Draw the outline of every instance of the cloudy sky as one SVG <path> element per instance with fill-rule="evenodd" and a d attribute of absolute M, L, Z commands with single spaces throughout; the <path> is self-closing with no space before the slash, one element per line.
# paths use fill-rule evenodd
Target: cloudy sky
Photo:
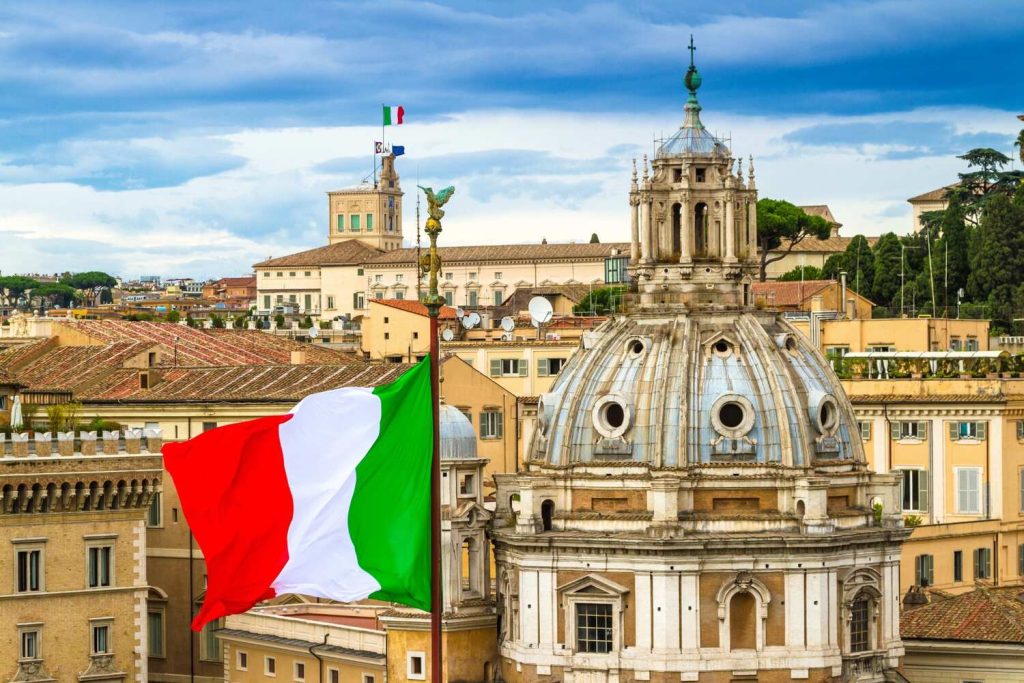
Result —
<path fill-rule="evenodd" d="M 441 239 L 448 244 L 586 240 L 595 231 L 603 241 L 626 240 L 629 163 L 681 123 L 688 36 L 695 35 L 704 123 L 732 141 L 734 153 L 754 156 L 761 196 L 830 205 L 847 234 L 910 230 L 908 197 L 949 182 L 962 167 L 955 155 L 975 146 L 991 146 L 1010 154 L 1023 109 L 1024 15 L 1017 0 L 872 0 L 537 2 L 529 0 L 430 2 L 415 0 L 326 1 L 180 0 L 157 3 L 37 0 L 0 3 L 0 273 L 102 269 L 121 274 L 207 277 L 245 273 L 254 261 L 326 243 L 326 191 L 358 183 L 371 169 L 372 142 L 380 137 L 380 103 L 404 105 L 406 125 L 388 130 L 388 141 L 407 146 L 398 166 L 407 192 L 405 234 L 414 235 L 414 183 L 457 186 Z"/>

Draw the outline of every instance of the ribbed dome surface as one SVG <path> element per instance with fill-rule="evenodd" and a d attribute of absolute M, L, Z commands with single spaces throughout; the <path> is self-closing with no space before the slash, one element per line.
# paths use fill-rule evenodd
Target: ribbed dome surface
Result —
<path fill-rule="evenodd" d="M 577 352 L 540 403 L 540 427 L 531 446 L 530 459 L 554 465 L 601 461 L 635 461 L 668 468 L 683 467 L 691 463 L 775 463 L 805 467 L 815 461 L 865 461 L 860 440 L 852 437 L 856 423 L 851 406 L 827 361 L 793 328 L 775 313 L 750 310 L 744 313 L 657 315 L 632 314 L 607 321 Z"/>
<path fill-rule="evenodd" d="M 440 407 L 440 447 L 442 460 L 460 460 L 477 458 L 476 434 L 470 421 L 459 409 L 454 406 L 443 404 Z"/>

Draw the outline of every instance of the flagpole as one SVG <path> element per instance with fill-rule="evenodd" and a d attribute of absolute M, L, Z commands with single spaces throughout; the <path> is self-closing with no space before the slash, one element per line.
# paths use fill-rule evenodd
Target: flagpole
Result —
<path fill-rule="evenodd" d="M 425 189 L 428 201 L 428 218 L 425 229 L 430 240 L 429 255 L 429 293 L 425 301 L 428 311 L 430 323 L 430 368 L 432 392 L 433 432 L 433 465 L 431 471 L 431 655 L 430 659 L 431 683 L 442 683 L 442 613 L 443 609 L 441 571 L 440 448 L 439 413 L 440 390 L 439 381 L 439 329 L 438 320 L 443 299 L 438 294 L 438 278 L 441 264 L 437 252 L 437 239 L 442 229 L 440 219 L 444 214 L 440 207 L 455 189 L 451 189 L 440 202 L 431 190 Z M 417 262 L 417 275 L 422 265 Z"/>

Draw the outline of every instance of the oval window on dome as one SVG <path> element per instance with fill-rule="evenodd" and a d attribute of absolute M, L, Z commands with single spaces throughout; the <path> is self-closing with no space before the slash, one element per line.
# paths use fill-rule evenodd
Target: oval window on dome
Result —
<path fill-rule="evenodd" d="M 638 338 L 632 338 L 627 343 L 627 350 L 630 355 L 635 357 L 642 355 L 646 348 L 642 339 Z"/>
<path fill-rule="evenodd" d="M 839 407 L 834 397 L 827 394 L 812 395 L 811 412 L 816 429 L 819 433 L 826 436 L 832 436 L 836 431 L 839 424 Z"/>
<path fill-rule="evenodd" d="M 738 395 L 726 395 L 719 398 L 713 405 L 711 409 L 711 420 L 713 428 L 720 434 L 728 438 L 740 438 L 746 435 L 753 427 L 755 420 L 754 408 L 750 401 L 745 397 Z"/>
<path fill-rule="evenodd" d="M 616 438 L 621 436 L 628 430 L 631 425 L 632 416 L 630 406 L 625 397 L 618 394 L 609 394 L 598 399 L 593 408 L 592 415 L 594 427 L 601 435 L 607 438 Z"/>

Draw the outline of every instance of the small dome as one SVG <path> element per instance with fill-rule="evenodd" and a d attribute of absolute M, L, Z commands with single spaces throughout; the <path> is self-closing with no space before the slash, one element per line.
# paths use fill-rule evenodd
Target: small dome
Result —
<path fill-rule="evenodd" d="M 457 408 L 443 403 L 440 407 L 440 447 L 442 460 L 464 460 L 477 458 L 476 435 L 470 420 Z"/>

